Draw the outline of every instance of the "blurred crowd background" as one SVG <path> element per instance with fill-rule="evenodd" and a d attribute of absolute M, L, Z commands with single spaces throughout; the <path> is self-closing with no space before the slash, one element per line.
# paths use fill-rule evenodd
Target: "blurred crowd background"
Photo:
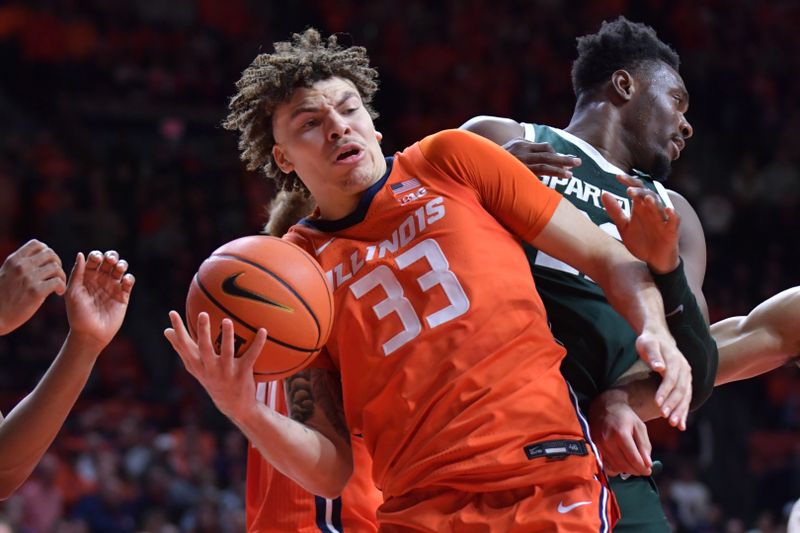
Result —
<path fill-rule="evenodd" d="M 124 328 L 100 359 L 88 386 L 42 465 L 14 497 L 0 505 L 0 529 L 23 533 L 242 532 L 246 441 L 214 408 L 162 337 L 169 309 L 182 310 L 190 278 L 201 261 L 219 244 L 260 230 L 273 189 L 261 176 L 242 170 L 234 136 L 219 126 L 240 73 L 258 53 L 310 25 L 367 47 L 382 79 L 376 102 L 387 154 L 439 129 L 456 127 L 475 114 L 492 114 L 566 127 L 574 104 L 569 73 L 577 36 L 596 31 L 601 21 L 621 15 L 650 24 L 679 52 L 692 103 L 688 115 L 695 132 L 667 185 L 683 193 L 699 212 L 707 235 L 709 260 L 705 289 L 713 320 L 747 312 L 760 301 L 800 282 L 797 215 L 800 202 L 800 32 L 800 4 L 790 0 L 597 0 L 306 1 L 214 0 L 5 0 L 0 11 L 0 259 L 33 236 L 53 247 L 69 269 L 78 250 L 117 249 L 138 279 Z M 786 509 L 800 494 L 800 371 L 792 365 L 762 378 L 719 388 L 682 435 L 657 423 L 650 430 L 665 471 L 657 476 L 665 507 L 678 532 L 783 532 Z M 68 328 L 62 300 L 52 297 L 29 324 L 0 340 L 0 407 L 5 413 L 32 387 L 53 359 Z"/>

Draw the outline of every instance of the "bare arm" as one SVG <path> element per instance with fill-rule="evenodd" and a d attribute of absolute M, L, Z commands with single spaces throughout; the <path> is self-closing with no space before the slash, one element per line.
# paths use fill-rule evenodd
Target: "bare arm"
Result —
<path fill-rule="evenodd" d="M 570 155 L 557 154 L 549 143 L 538 143 L 525 140 L 525 130 L 520 123 L 507 118 L 488 116 L 477 116 L 464 123 L 461 128 L 482 136 L 501 146 L 523 163 L 538 176 L 556 176 L 562 178 L 568 178 L 572 176 L 571 169 L 581 165 L 581 159 Z"/>
<path fill-rule="evenodd" d="M 165 330 L 165 335 L 182 360 L 186 368 L 204 387 L 220 411 L 235 423 L 267 461 L 311 493 L 334 499 L 340 494 L 352 473 L 353 465 L 349 437 L 343 419 L 338 417 L 341 403 L 338 378 L 325 370 L 309 369 L 287 380 L 287 401 L 293 420 L 274 411 L 256 399 L 253 366 L 266 342 L 266 332 L 263 328 L 259 330 L 253 343 L 241 357 L 234 358 L 233 323 L 228 319 L 222 320 L 222 340 L 220 354 L 214 352 L 209 318 L 206 313 L 199 313 L 197 329 L 197 343 L 191 339 L 178 312 L 172 311 L 169 316 L 173 327 Z"/>
<path fill-rule="evenodd" d="M 130 274 L 125 274 L 127 263 L 114 252 L 109 252 L 104 256 L 98 252 L 91 252 L 87 263 L 80 253 L 68 285 L 66 295 L 67 310 L 71 329 L 58 355 L 45 375 L 32 392 L 19 403 L 0 424 L 0 497 L 6 498 L 26 480 L 54 439 L 84 386 L 100 353 L 118 331 L 124 317 L 134 280 Z"/>
<path fill-rule="evenodd" d="M 800 356 L 800 287 L 794 287 L 778 294 L 761 303 L 746 316 L 732 317 L 711 325 L 711 332 L 719 347 L 720 361 L 716 384 L 719 385 L 756 376 L 778 367 Z"/>
<path fill-rule="evenodd" d="M 668 194 L 681 220 L 679 231 L 679 247 L 680 255 L 683 260 L 687 281 L 701 311 L 707 322 L 709 321 L 707 304 L 702 290 L 706 269 L 707 258 L 706 253 L 706 243 L 702 226 L 696 212 L 684 197 L 677 193 L 670 190 Z"/>

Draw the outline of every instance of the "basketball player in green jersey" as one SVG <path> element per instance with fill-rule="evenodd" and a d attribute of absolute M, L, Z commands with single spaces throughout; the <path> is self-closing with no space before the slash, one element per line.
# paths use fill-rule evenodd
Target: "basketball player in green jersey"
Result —
<path fill-rule="evenodd" d="M 719 369 L 706 327 L 707 313 L 701 289 L 705 270 L 705 243 L 698 216 L 684 198 L 661 185 L 693 130 L 685 118 L 689 96 L 678 72 L 679 56 L 658 38 L 652 28 L 620 18 L 611 23 L 604 23 L 598 33 L 578 38 L 578 57 L 571 72 L 577 101 L 572 120 L 565 130 L 492 117 L 476 117 L 462 126 L 498 142 L 524 162 L 549 186 L 559 191 L 601 228 L 619 238 L 618 229 L 600 200 L 603 190 L 615 195 L 624 217 L 631 209 L 629 190 L 657 196 L 666 207 L 665 218 L 673 217 L 662 251 L 641 259 L 646 260 L 662 290 L 671 331 L 693 367 L 694 406 L 706 399 L 713 385 L 757 375 L 786 362 L 800 352 L 799 320 L 787 311 L 800 303 L 800 291 L 796 288 L 785 291 L 760 305 L 748 316 L 728 319 L 712 326 L 711 332 L 719 347 Z M 647 475 L 650 471 L 649 444 L 644 426 L 632 413 L 646 419 L 659 415 L 652 405 L 640 402 L 636 388 L 653 386 L 653 379 L 637 368 L 632 333 L 608 305 L 597 286 L 580 273 L 530 247 L 528 253 L 538 289 L 548 311 L 555 337 L 565 344 L 568 352 L 561 369 L 587 409 L 592 400 L 593 429 L 609 469 Z M 611 479 L 623 516 L 614 531 L 670 531 L 651 478 L 625 475 Z M 680 234 L 674 219 L 680 217 Z M 638 178 L 618 180 L 618 175 Z"/>

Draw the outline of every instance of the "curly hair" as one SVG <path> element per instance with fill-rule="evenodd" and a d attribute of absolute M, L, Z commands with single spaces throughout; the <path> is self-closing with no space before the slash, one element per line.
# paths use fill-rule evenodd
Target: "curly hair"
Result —
<path fill-rule="evenodd" d="M 616 70 L 623 69 L 633 71 L 650 63 L 660 61 L 665 63 L 677 71 L 681 62 L 676 51 L 658 38 L 654 29 L 644 24 L 632 22 L 621 16 L 612 22 L 604 21 L 598 33 L 577 37 L 578 56 L 572 67 L 572 85 L 577 98 L 591 93 L 605 83 Z"/>
<path fill-rule="evenodd" d="M 272 115 L 279 105 L 290 100 L 296 89 L 309 87 L 319 81 L 334 77 L 340 77 L 354 83 L 370 116 L 374 119 L 378 116 L 370 104 L 378 86 L 378 72 L 370 66 L 365 48 L 356 46 L 341 47 L 335 34 L 324 40 L 316 29 L 310 28 L 301 33 L 293 35 L 291 41 L 274 43 L 275 52 L 271 54 L 259 54 L 244 72 L 236 85 L 238 91 L 229 102 L 229 113 L 222 124 L 225 129 L 240 131 L 238 146 L 241 158 L 246 164 L 248 170 L 262 169 L 267 178 L 274 179 L 278 190 L 298 190 L 307 195 L 308 191 L 294 171 L 287 175 L 281 171 L 274 160 L 272 150 L 275 143 L 272 128 Z"/>

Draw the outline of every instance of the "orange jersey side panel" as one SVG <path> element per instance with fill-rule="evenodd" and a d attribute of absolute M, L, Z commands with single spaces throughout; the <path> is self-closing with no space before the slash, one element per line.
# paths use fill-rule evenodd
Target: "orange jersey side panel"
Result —
<path fill-rule="evenodd" d="M 334 289 L 336 317 L 324 357 L 341 373 L 346 417 L 352 432 L 363 435 L 373 460 L 373 477 L 387 499 L 422 487 L 436 486 L 475 492 L 512 489 L 558 474 L 560 463 L 527 458 L 524 448 L 529 444 L 555 439 L 581 439 L 585 438 L 558 367 L 565 352 L 553 339 L 519 239 L 532 240 L 544 228 L 561 199 L 514 158 L 489 141 L 464 131 L 450 130 L 429 137 L 396 155 L 388 174 L 367 191 L 357 211 L 340 221 L 304 220 L 285 236 L 317 257 Z M 591 479 L 598 471 L 592 461 L 583 461 L 580 474 Z"/>
<path fill-rule="evenodd" d="M 346 532 L 373 533 L 377 531 L 376 510 L 382 502 L 382 497 L 370 477 L 371 461 L 362 439 L 353 436 L 354 472 L 341 497 L 333 500 L 315 496 L 275 469 L 264 459 L 256 448 L 251 445 L 248 451 L 246 501 L 247 533 L 273 533 L 295 531 L 302 533 L 327 532 Z M 260 383 L 258 389 L 259 399 L 282 414 L 287 414 L 282 382 Z"/>

